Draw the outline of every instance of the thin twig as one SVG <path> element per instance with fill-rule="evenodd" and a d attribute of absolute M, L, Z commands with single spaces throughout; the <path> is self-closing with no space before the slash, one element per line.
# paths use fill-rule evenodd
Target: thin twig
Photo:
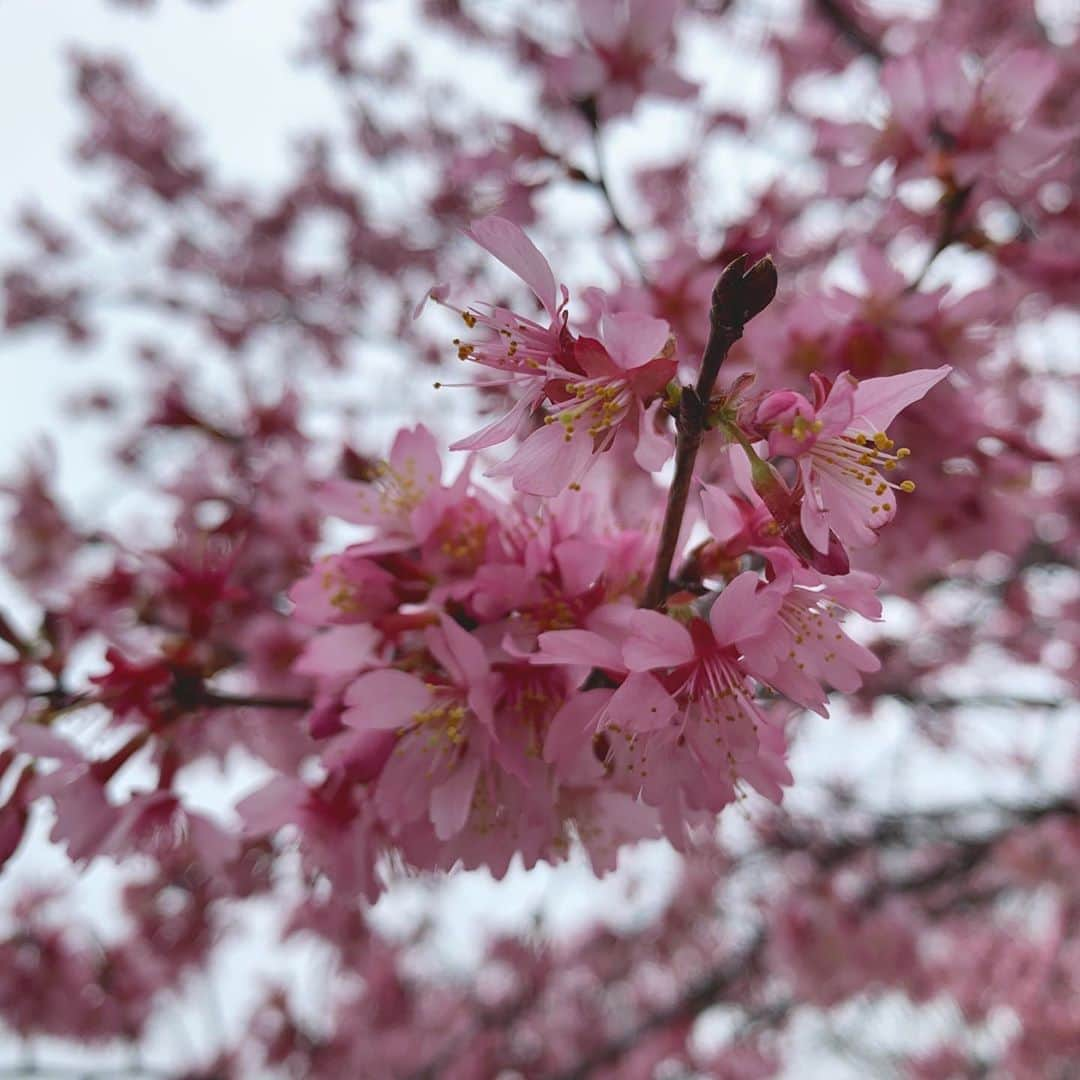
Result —
<path fill-rule="evenodd" d="M 591 131 L 597 175 L 591 176 L 577 168 L 570 170 L 570 177 L 592 185 L 602 197 L 606 205 L 613 225 L 622 238 L 628 254 L 636 269 L 643 284 L 649 286 L 649 280 L 644 261 L 638 248 L 636 237 L 619 212 L 610 190 L 600 122 L 595 100 L 589 98 L 577 102 L 578 108 L 588 124 Z"/>

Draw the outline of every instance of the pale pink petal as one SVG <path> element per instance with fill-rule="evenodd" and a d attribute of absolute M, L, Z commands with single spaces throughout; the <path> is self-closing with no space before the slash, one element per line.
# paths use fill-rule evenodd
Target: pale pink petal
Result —
<path fill-rule="evenodd" d="M 666 344 L 670 335 L 670 327 L 666 321 L 636 312 L 623 312 L 615 314 L 604 314 L 601 320 L 601 333 L 605 347 L 613 360 L 623 370 L 632 370 L 659 356 Z"/>
<path fill-rule="evenodd" d="M 423 492 L 441 483 L 442 466 L 437 443 L 431 432 L 423 424 L 411 429 L 401 429 L 396 436 L 389 457 L 390 464 L 397 474 L 410 480 Z"/>
<path fill-rule="evenodd" d="M 890 492 L 880 496 L 875 494 L 878 483 L 867 486 L 857 480 L 839 479 L 827 472 L 820 472 L 818 478 L 823 503 L 830 527 L 845 545 L 852 547 L 865 547 L 874 545 L 878 540 L 875 530 L 889 523 L 896 514 L 896 497 Z M 874 475 L 877 482 L 881 480 L 879 473 Z"/>
<path fill-rule="evenodd" d="M 629 0 L 627 30 L 627 39 L 636 46 L 638 52 L 647 54 L 655 51 L 665 45 L 672 37 L 673 29 L 681 4 L 681 0 Z"/>
<path fill-rule="evenodd" d="M 477 639 L 451 618 L 443 615 L 439 628 L 430 632 L 428 638 L 429 647 L 459 686 L 468 687 L 482 683 L 490 675 L 490 665 L 483 647 Z"/>
<path fill-rule="evenodd" d="M 817 438 L 827 438 L 844 432 L 849 426 L 853 415 L 857 388 L 856 380 L 847 372 L 843 372 L 837 378 L 816 417 L 822 426 Z"/>
<path fill-rule="evenodd" d="M 586 591 L 598 579 L 605 569 L 609 553 L 608 547 L 604 544 L 577 539 L 571 539 L 559 543 L 552 551 L 558 567 L 563 588 L 567 595 L 576 596 Z"/>
<path fill-rule="evenodd" d="M 1027 119 L 1038 106 L 1058 76 L 1059 68 L 1057 60 L 1044 49 L 1017 49 L 998 62 L 991 65 L 984 81 L 984 92 L 992 101 L 994 107 L 1006 116 L 1013 125 L 1018 125 Z"/>
<path fill-rule="evenodd" d="M 387 519 L 395 520 L 397 516 L 392 509 L 384 506 L 374 485 L 342 479 L 333 479 L 323 483 L 315 492 L 315 503 L 323 513 L 357 524 L 378 524 Z"/>
<path fill-rule="evenodd" d="M 494 477 L 511 475 L 515 490 L 546 497 L 554 497 L 581 477 L 592 459 L 593 451 L 593 438 L 583 426 L 578 428 L 568 438 L 561 423 L 546 424 L 531 434 L 508 461 L 490 469 L 486 475 Z"/>
<path fill-rule="evenodd" d="M 655 420 L 664 403 L 662 398 L 658 398 L 646 409 L 642 410 L 639 416 L 638 437 L 634 452 L 634 460 L 643 469 L 649 472 L 659 471 L 666 463 L 671 456 L 674 448 L 674 440 L 670 433 L 657 429 Z"/>
<path fill-rule="evenodd" d="M 829 547 L 829 523 L 825 512 L 819 503 L 819 495 L 813 484 L 814 474 L 810 459 L 804 458 L 799 463 L 804 485 L 804 495 L 800 510 L 800 523 L 804 533 L 812 546 L 823 554 L 827 554 Z"/>
<path fill-rule="evenodd" d="M 889 296 L 900 292 L 906 287 L 907 281 L 906 277 L 892 265 L 878 246 L 863 242 L 857 247 L 856 256 L 862 276 L 871 294 Z"/>
<path fill-rule="evenodd" d="M 452 443 L 449 448 L 453 451 L 466 450 L 479 450 L 502 443 L 516 434 L 525 416 L 535 406 L 537 395 L 524 396 L 513 406 L 509 412 L 493 421 L 471 435 Z"/>
<path fill-rule="evenodd" d="M 445 283 L 438 283 L 431 286 L 414 307 L 412 314 L 413 321 L 418 318 L 429 299 L 438 302 L 444 301 L 449 294 L 450 290 L 450 286 Z"/>

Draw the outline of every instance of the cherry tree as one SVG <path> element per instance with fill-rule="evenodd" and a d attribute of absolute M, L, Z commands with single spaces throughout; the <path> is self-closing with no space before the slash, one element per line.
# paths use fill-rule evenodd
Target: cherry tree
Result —
<path fill-rule="evenodd" d="M 213 158 L 196 117 L 132 55 L 71 51 L 83 212 L 58 214 L 45 198 L 15 208 L 21 241 L 2 266 L 4 341 L 19 356 L 70 354 L 71 386 L 43 440 L 19 450 L 4 479 L 6 604 L 0 615 L 0 1013 L 11 1076 L 490 1078 L 858 1076 L 1070 1078 L 1080 1067 L 1080 725 L 1069 691 L 1079 677 L 1075 302 L 1080 270 L 1076 13 L 1042 2 L 900 5 L 878 0 L 422 0 L 318 0 L 298 16 L 294 59 L 338 107 L 292 142 L 284 175 L 237 178 Z M 559 933 L 544 911 L 518 933 L 492 927 L 466 967 L 435 963 L 445 926 L 452 882 L 471 871 L 514 887 L 561 864 L 609 886 L 610 909 Z M 90 429 L 107 449 L 88 472 L 122 498 L 84 500 L 71 492 L 70 441 Z M 640 852 L 678 853 L 672 881 L 638 918 L 651 870 Z M 243 941 L 280 959 L 278 974 L 233 974 Z M 437 895 L 425 917 L 392 927 L 405 888 Z M 162 19 L 152 0 L 101 3 L 114 19 Z M 308 987 L 300 969 L 313 948 L 328 973 Z M 238 0 L 200 12 L 207 35 Z M 161 1033 L 192 1024 L 197 1033 L 180 1048 Z"/>

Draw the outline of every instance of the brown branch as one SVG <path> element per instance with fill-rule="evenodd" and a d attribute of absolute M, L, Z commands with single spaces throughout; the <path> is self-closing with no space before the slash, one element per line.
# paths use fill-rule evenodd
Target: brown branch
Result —
<path fill-rule="evenodd" d="M 765 308 L 774 297 L 777 285 L 776 268 L 768 256 L 746 269 L 748 256 L 742 255 L 730 263 L 722 272 L 713 291 L 710 312 L 710 333 L 696 386 L 682 388 L 676 422 L 677 437 L 674 475 L 668 497 L 657 554 L 641 607 L 658 610 L 667 599 L 672 561 L 678 542 L 692 481 L 696 458 L 707 427 L 707 409 L 720 368 L 731 347 L 741 336 L 746 323 Z"/>
<path fill-rule="evenodd" d="M 206 690 L 198 700 L 198 707 L 218 708 L 237 707 L 245 707 L 305 711 L 313 708 L 313 702 L 307 698 L 280 697 L 268 695 L 236 695 Z"/>

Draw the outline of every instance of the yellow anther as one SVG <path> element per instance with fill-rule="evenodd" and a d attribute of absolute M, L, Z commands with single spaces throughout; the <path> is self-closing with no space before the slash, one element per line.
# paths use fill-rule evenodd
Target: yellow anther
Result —
<path fill-rule="evenodd" d="M 470 329 L 474 327 L 477 321 L 476 316 L 470 312 L 466 311 L 462 313 L 463 320 Z"/>
<path fill-rule="evenodd" d="M 915 491 L 916 485 L 914 481 L 910 480 L 903 480 L 899 486 L 901 490 L 907 493 L 911 493 Z"/>

